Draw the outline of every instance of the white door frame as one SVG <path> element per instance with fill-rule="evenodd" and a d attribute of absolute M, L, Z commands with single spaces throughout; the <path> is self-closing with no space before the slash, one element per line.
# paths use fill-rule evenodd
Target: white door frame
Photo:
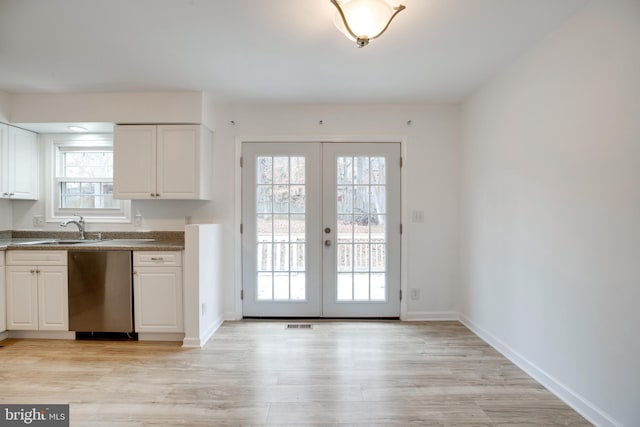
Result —
<path fill-rule="evenodd" d="M 408 222 L 406 216 L 408 210 L 406 192 L 407 175 L 406 171 L 408 163 L 406 154 L 407 146 L 407 137 L 395 135 L 352 135 L 344 136 L 316 135 L 296 136 L 292 135 L 282 136 L 270 136 L 235 136 L 235 177 L 234 182 L 235 186 L 234 221 L 234 280 L 233 299 L 235 308 L 229 320 L 241 320 L 243 316 L 241 293 L 242 287 L 242 237 L 240 230 L 242 222 L 242 169 L 240 165 L 242 154 L 242 144 L 246 142 L 257 143 L 263 142 L 267 143 L 282 142 L 314 142 L 318 143 L 325 142 L 350 142 L 385 143 L 393 142 L 400 143 L 402 156 L 404 163 L 400 171 L 401 177 L 401 221 L 403 225 Z M 400 286 L 402 294 L 400 317 L 403 321 L 407 319 L 407 303 L 408 299 L 407 282 L 407 256 L 401 256 Z M 401 254 L 407 254 L 407 240 L 401 235 Z"/>

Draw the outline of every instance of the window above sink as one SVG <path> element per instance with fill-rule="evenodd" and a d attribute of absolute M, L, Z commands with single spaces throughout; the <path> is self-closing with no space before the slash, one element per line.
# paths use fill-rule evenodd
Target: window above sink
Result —
<path fill-rule="evenodd" d="M 84 216 L 87 222 L 100 223 L 131 223 L 131 204 L 129 200 L 113 200 L 113 134 L 56 134 L 44 136 L 47 146 L 47 174 L 49 182 L 46 200 L 47 222 L 56 222 L 78 214 Z"/>

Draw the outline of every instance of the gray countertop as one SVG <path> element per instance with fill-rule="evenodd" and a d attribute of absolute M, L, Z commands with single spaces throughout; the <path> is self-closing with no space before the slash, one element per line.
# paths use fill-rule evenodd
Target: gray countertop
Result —
<path fill-rule="evenodd" d="M 84 251 L 111 250 L 138 250 L 151 251 L 184 250 L 184 242 L 178 241 L 151 239 L 109 239 L 70 244 L 62 242 L 51 244 L 57 239 L 17 238 L 12 238 L 8 239 L 0 239 L 0 251 L 5 250 L 80 250 Z"/>

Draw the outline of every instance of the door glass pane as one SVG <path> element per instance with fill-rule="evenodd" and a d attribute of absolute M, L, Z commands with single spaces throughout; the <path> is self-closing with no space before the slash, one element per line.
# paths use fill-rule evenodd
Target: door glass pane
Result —
<path fill-rule="evenodd" d="M 288 156 L 284 157 L 273 157 L 273 182 L 276 184 L 289 184 L 289 157 Z"/>
<path fill-rule="evenodd" d="M 338 273 L 337 278 L 337 301 L 353 301 L 353 274 L 349 273 Z"/>
<path fill-rule="evenodd" d="M 272 273 L 263 273 L 259 272 L 257 279 L 257 300 L 269 300 L 273 299 L 273 282 Z"/>
<path fill-rule="evenodd" d="M 337 157 L 338 185 L 336 189 L 337 205 L 336 219 L 337 229 L 336 263 L 337 267 L 337 301 L 386 301 L 387 242 L 386 237 L 386 215 L 387 211 L 386 200 L 386 174 L 384 157 Z"/>
<path fill-rule="evenodd" d="M 290 212 L 295 213 L 305 213 L 305 187 L 302 185 L 294 185 L 296 186 L 291 186 L 290 191 Z"/>
<path fill-rule="evenodd" d="M 271 242 L 273 238 L 273 216 L 269 214 L 258 214 L 256 227 L 257 231 L 257 242 Z"/>
<path fill-rule="evenodd" d="M 356 157 L 353 159 L 354 163 L 353 173 L 354 177 L 354 184 L 369 184 L 369 165 L 370 157 Z"/>
<path fill-rule="evenodd" d="M 352 217 L 351 215 L 338 215 L 337 222 L 337 233 L 338 243 L 349 243 L 353 242 L 353 233 L 354 231 Z"/>
<path fill-rule="evenodd" d="M 305 253 L 306 247 L 306 195 L 305 158 L 298 156 L 258 156 L 256 164 L 256 204 L 257 278 L 257 301 L 270 301 L 307 300 L 306 275 L 307 261 Z"/>
<path fill-rule="evenodd" d="M 291 272 L 290 275 L 290 296 L 291 300 L 301 301 L 305 300 L 305 277 L 306 277 L 304 272 Z"/>
<path fill-rule="evenodd" d="M 350 157 L 339 157 L 337 160 L 337 181 L 339 185 L 344 184 L 353 184 L 353 172 L 352 163 L 353 159 Z"/>
<path fill-rule="evenodd" d="M 340 214 L 353 214 L 353 186 L 339 186 L 337 192 L 337 212 Z"/>
<path fill-rule="evenodd" d="M 370 175 L 370 183 L 374 185 L 377 184 L 382 184 L 382 185 L 386 184 L 386 176 L 385 157 L 371 157 L 370 168 L 371 168 Z"/>
<path fill-rule="evenodd" d="M 273 157 L 259 157 L 257 161 L 257 174 L 256 172 L 257 180 L 257 184 L 271 184 L 273 177 L 272 169 L 272 165 Z"/>
<path fill-rule="evenodd" d="M 305 157 L 290 157 L 290 164 L 291 184 L 300 184 L 304 185 L 306 183 L 305 174 Z"/>

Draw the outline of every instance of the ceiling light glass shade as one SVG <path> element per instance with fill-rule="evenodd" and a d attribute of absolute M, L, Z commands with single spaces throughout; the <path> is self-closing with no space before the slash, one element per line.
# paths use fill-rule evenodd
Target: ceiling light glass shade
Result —
<path fill-rule="evenodd" d="M 405 9 L 405 5 L 400 5 L 393 7 L 384 0 L 330 0 L 337 10 L 334 20 L 335 25 L 339 29 L 350 39 L 357 42 L 359 47 L 363 47 L 367 45 L 369 41 L 378 37 L 386 30 L 393 19 L 399 12 Z"/>

